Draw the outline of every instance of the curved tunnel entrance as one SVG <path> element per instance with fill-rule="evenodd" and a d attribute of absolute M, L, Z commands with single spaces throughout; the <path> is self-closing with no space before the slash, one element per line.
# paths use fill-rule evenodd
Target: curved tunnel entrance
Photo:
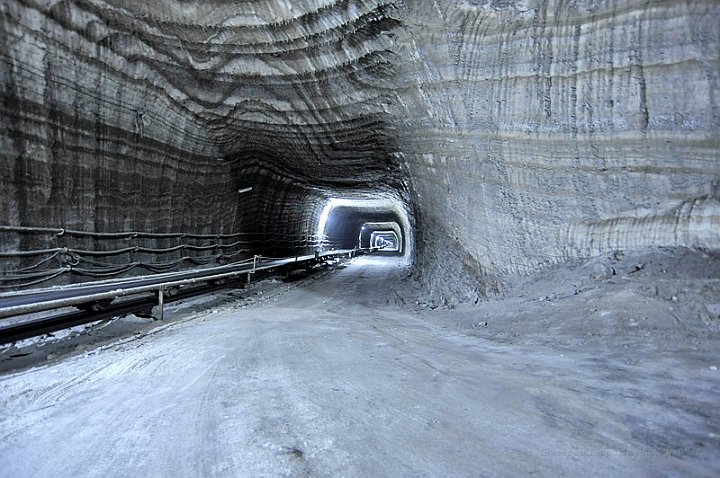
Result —
<path fill-rule="evenodd" d="M 372 199 L 359 198 L 355 199 L 330 199 L 326 204 L 322 212 L 318 226 L 318 235 L 324 238 L 328 247 L 341 249 L 364 248 L 378 247 L 381 239 L 388 242 L 389 248 L 394 254 L 404 257 L 406 263 L 411 264 L 414 247 L 413 234 L 407 205 L 398 198 L 385 197 Z"/>
<path fill-rule="evenodd" d="M 386 252 L 400 252 L 399 250 L 400 240 L 397 234 L 391 230 L 386 231 L 374 231 L 371 235 L 371 247 L 382 249 Z"/>
<path fill-rule="evenodd" d="M 404 236 L 402 228 L 397 222 L 393 221 L 387 222 L 366 222 L 362 227 L 358 239 L 358 244 L 360 248 L 382 248 L 384 252 L 390 252 L 402 255 L 405 251 Z"/>

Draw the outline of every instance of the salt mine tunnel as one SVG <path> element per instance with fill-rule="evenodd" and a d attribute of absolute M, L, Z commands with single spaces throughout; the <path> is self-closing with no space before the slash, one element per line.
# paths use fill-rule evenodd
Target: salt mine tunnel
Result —
<path fill-rule="evenodd" d="M 0 9 L 0 475 L 9 477 L 108 476 L 713 476 L 720 475 L 720 54 L 720 2 L 710 0 L 2 0 Z"/>

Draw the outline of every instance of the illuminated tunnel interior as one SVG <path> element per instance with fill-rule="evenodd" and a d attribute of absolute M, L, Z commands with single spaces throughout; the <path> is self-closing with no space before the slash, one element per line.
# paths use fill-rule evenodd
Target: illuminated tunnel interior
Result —
<path fill-rule="evenodd" d="M 321 214 L 318 229 L 318 235 L 324 237 L 332 246 L 345 249 L 358 247 L 366 249 L 377 246 L 372 245 L 371 236 L 374 231 L 388 228 L 394 230 L 397 236 L 397 253 L 403 256 L 405 264 L 412 264 L 413 260 L 414 240 L 414 234 L 411 228 L 412 218 L 408 205 L 397 198 L 392 196 L 382 197 L 372 197 L 358 198 L 330 199 L 325 205 Z"/>
<path fill-rule="evenodd" d="M 398 222 L 392 221 L 390 222 L 368 222 L 363 224 L 359 237 L 359 242 L 362 247 L 383 247 L 383 252 L 395 252 L 402 255 L 406 249 L 402 228 Z"/>
<path fill-rule="evenodd" d="M 333 209 L 326 226 L 325 232 L 330 243 L 335 244 L 340 248 L 347 249 L 360 246 L 364 248 L 375 247 L 370 241 L 370 235 L 381 226 L 375 226 L 376 223 L 389 225 L 394 224 L 398 231 L 399 240 L 403 239 L 402 228 L 399 224 L 401 220 L 395 211 L 379 210 L 370 211 L 346 206 L 341 206 Z M 404 247 L 400 247 L 401 252 Z"/>
<path fill-rule="evenodd" d="M 393 252 L 402 253 L 402 236 L 399 236 L 397 232 L 393 230 L 372 230 L 370 237 L 370 247 L 382 249 L 385 252 Z"/>

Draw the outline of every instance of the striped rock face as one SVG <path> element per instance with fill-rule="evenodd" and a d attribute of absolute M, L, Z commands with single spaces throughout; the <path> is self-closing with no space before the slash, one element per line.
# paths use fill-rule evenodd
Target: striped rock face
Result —
<path fill-rule="evenodd" d="M 664 246 L 720 248 L 720 4 L 714 0 L 649 2 L 644 0 L 257 0 L 253 1 L 5 0 L 0 7 L 0 222 L 8 225 L 62 227 L 93 231 L 183 231 L 200 234 L 248 232 L 289 240 L 315 235 L 329 200 L 356 201 L 348 225 L 374 220 L 404 223 L 419 278 L 431 294 L 464 296 L 501 290 L 506 279 L 564 260 L 616 250 Z M 10 236 L 0 244 L 6 250 L 28 246 Z"/>

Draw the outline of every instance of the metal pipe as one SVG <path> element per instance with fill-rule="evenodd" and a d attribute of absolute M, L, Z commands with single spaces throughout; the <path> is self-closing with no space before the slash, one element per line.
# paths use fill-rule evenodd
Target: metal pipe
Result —
<path fill-rule="evenodd" d="M 82 289 L 91 288 L 98 288 L 98 284 L 83 284 L 78 286 L 61 289 L 50 289 L 42 292 L 32 291 L 22 294 L 14 294 L 0 300 L 0 318 L 9 317 L 99 301 L 175 287 L 236 277 L 246 273 L 253 274 L 259 271 L 268 271 L 295 261 L 295 257 L 275 260 L 261 266 L 257 266 L 257 259 L 261 256 L 255 256 L 252 269 L 248 266 L 226 266 L 187 273 L 170 273 L 153 278 L 129 278 L 116 281 L 105 281 L 100 288 L 109 289 L 85 294 L 78 294 Z M 324 258 L 339 256 L 347 254 L 349 250 L 342 250 L 314 255 L 302 256 L 298 262 L 313 261 L 315 257 Z M 144 285 L 133 285 L 133 283 L 144 282 L 152 279 L 153 283 Z M 3 307 L 2 302 L 16 303 L 19 301 L 23 303 Z M 219 270 L 226 270 L 233 267 L 232 271 L 218 273 Z M 174 280 L 170 277 L 183 276 L 190 276 Z M 65 293 L 74 295 L 58 298 Z M 163 276 L 170 280 L 162 281 Z M 158 282 L 153 281 L 160 278 Z"/>

